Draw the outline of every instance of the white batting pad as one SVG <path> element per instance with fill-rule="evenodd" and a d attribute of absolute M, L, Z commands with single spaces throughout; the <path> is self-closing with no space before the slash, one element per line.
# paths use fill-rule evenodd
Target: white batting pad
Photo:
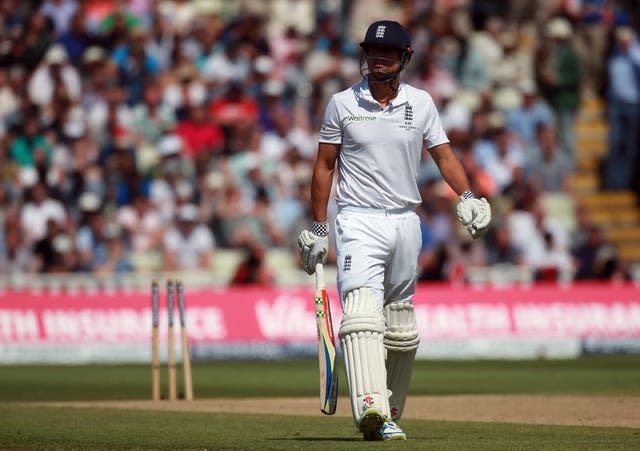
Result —
<path fill-rule="evenodd" d="M 391 418 L 397 422 L 401 417 L 405 403 L 414 362 L 420 339 L 413 306 L 411 302 L 394 302 L 386 305 L 384 311 L 386 323 L 386 330 L 384 338 L 384 343 L 387 353 L 386 367 L 387 373 L 387 385 L 391 393 L 389 400 Z"/>
<path fill-rule="evenodd" d="M 377 298 L 373 291 L 368 288 L 359 288 L 348 293 L 344 302 L 343 313 L 339 334 L 345 361 L 345 366 L 351 399 L 354 422 L 358 427 L 362 413 L 371 408 L 377 408 L 386 419 L 390 417 L 388 394 L 386 384 L 385 351 L 383 342 L 385 326 L 381 300 Z"/>

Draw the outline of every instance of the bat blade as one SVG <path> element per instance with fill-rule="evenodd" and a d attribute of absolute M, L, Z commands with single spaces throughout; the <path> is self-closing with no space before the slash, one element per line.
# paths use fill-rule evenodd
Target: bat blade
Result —
<path fill-rule="evenodd" d="M 317 264 L 316 270 L 315 312 L 316 316 L 318 347 L 318 358 L 320 378 L 320 409 L 323 414 L 332 415 L 336 412 L 338 391 L 338 378 L 336 364 L 336 351 L 334 334 L 329 299 L 327 293 L 324 275 L 324 268 L 322 264 Z"/>

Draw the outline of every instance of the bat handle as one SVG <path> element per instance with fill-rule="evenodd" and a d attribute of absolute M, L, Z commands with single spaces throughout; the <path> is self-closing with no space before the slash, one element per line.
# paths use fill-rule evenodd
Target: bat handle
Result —
<path fill-rule="evenodd" d="M 324 271 L 324 265 L 321 263 L 317 263 L 315 267 L 316 283 L 317 288 L 326 288 L 326 285 Z"/>

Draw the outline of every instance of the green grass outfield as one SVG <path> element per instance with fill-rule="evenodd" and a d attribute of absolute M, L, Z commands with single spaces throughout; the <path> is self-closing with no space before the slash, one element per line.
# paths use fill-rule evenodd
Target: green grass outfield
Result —
<path fill-rule="evenodd" d="M 237 450 L 342 449 L 510 449 L 640 449 L 640 429 L 411 420 L 402 420 L 410 440 L 400 443 L 364 443 L 356 433 L 351 421 L 343 417 L 259 415 L 58 407 L 29 406 L 30 401 L 119 400 L 149 399 L 150 368 L 146 366 L 0 366 L 0 449 L 233 449 Z M 411 390 L 411 395 L 483 394 L 581 394 L 640 396 L 640 356 L 590 357 L 567 361 L 420 361 L 416 363 Z M 308 397 L 317 395 L 318 379 L 315 359 L 278 362 L 195 362 L 193 366 L 195 395 L 198 399 L 221 397 Z M 347 395 L 341 368 L 341 394 Z M 166 367 L 162 374 L 166 382 Z"/>

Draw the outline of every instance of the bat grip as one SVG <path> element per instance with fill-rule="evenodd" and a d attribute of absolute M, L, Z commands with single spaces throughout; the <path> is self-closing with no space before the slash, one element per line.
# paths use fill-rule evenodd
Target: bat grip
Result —
<path fill-rule="evenodd" d="M 318 263 L 315 268 L 316 282 L 316 287 L 319 288 L 326 288 L 326 285 L 324 271 L 324 266 L 322 263 Z"/>

